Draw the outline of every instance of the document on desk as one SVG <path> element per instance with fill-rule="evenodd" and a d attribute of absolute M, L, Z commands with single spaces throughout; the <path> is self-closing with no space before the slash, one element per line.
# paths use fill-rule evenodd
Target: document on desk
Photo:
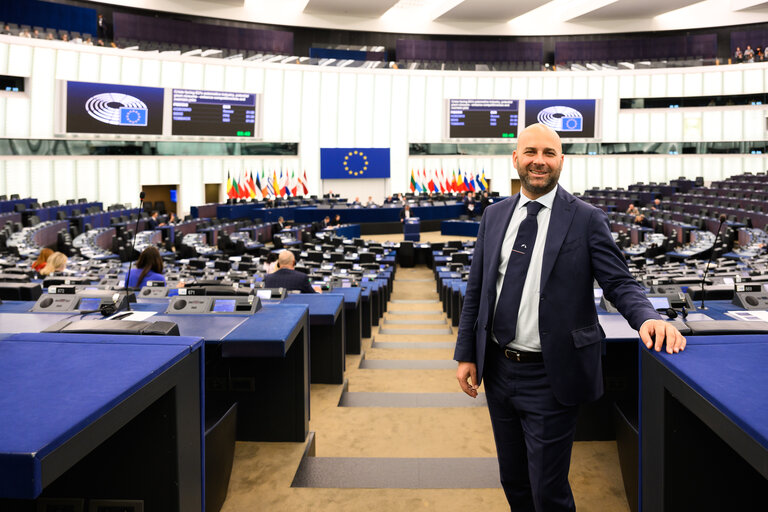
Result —
<path fill-rule="evenodd" d="M 768 322 L 768 311 L 744 311 L 741 310 L 737 311 L 729 311 L 725 313 L 727 315 L 737 320 L 750 321 L 764 321 Z"/>
<path fill-rule="evenodd" d="M 141 321 L 145 320 L 156 314 L 156 312 L 148 311 L 122 311 L 107 318 L 113 320 L 120 320 Z"/>

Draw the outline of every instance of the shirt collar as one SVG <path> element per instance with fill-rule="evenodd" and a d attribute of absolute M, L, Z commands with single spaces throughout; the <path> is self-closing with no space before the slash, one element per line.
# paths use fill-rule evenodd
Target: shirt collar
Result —
<path fill-rule="evenodd" d="M 556 185 L 551 191 L 535 200 L 545 207 L 551 210 L 559 185 Z M 525 195 L 524 190 L 521 189 L 520 196 L 520 200 L 518 204 L 518 208 L 524 207 L 530 202 L 534 200 L 529 198 Z"/>

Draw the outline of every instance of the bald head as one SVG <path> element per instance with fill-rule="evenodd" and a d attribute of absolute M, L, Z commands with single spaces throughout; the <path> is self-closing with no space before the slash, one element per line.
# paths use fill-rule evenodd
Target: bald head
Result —
<path fill-rule="evenodd" d="M 530 137 L 540 136 L 541 137 L 547 137 L 551 139 L 554 146 L 562 153 L 562 145 L 559 134 L 551 128 L 541 123 L 537 123 L 527 127 L 518 134 L 518 149 L 522 147 L 523 143 L 521 141 L 525 142 Z"/>
<path fill-rule="evenodd" d="M 295 265 L 295 257 L 291 251 L 284 250 L 279 253 L 278 258 L 278 268 L 286 268 L 293 269 Z"/>
<path fill-rule="evenodd" d="M 526 128 L 519 134 L 517 147 L 513 154 L 513 162 L 519 174 L 523 191 L 528 198 L 535 199 L 548 193 L 556 187 L 563 164 L 562 144 L 559 136 L 554 130 L 542 124 L 535 124 Z"/>

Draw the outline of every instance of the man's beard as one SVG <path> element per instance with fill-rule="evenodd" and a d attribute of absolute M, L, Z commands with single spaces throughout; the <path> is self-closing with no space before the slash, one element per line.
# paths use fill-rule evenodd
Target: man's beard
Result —
<path fill-rule="evenodd" d="M 541 185 L 534 185 L 531 181 L 530 177 L 531 175 L 530 171 L 521 172 L 518 168 L 518 173 L 525 189 L 539 195 L 543 195 L 554 189 L 557 184 L 559 176 L 559 170 L 556 172 L 551 168 L 547 174 L 547 182 Z"/>

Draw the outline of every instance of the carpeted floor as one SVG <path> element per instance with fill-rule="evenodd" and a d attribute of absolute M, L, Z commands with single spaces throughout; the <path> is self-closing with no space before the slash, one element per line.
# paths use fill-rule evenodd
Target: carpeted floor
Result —
<path fill-rule="evenodd" d="M 444 363 L 452 359 L 455 332 L 441 310 L 431 269 L 424 267 L 398 269 L 389 309 L 381 325 L 373 328 L 373 338 L 363 340 L 363 356 L 347 356 L 346 385 L 311 385 L 311 431 L 315 433 L 315 459 L 305 466 L 296 483 L 330 487 L 292 487 L 307 443 L 237 443 L 233 473 L 223 512 L 258 511 L 350 511 L 385 512 L 397 510 L 450 511 L 480 510 L 493 511 L 509 510 L 496 477 L 491 427 L 486 407 L 460 403 L 472 400 L 461 394 L 455 376 L 455 365 Z M 579 511 L 620 512 L 628 511 L 614 442 L 577 442 L 574 448 L 570 477 Z M 440 241 L 459 237 L 443 237 L 436 233 L 422 233 L 422 240 Z M 379 334 L 378 330 L 404 330 L 408 334 Z M 398 239 L 390 234 L 368 238 Z M 428 334 L 439 329 L 445 330 L 450 334 Z M 426 488 L 410 488 L 415 480 Z M 434 301 L 411 303 L 399 300 Z M 442 485 L 459 487 L 434 489 Z"/>

